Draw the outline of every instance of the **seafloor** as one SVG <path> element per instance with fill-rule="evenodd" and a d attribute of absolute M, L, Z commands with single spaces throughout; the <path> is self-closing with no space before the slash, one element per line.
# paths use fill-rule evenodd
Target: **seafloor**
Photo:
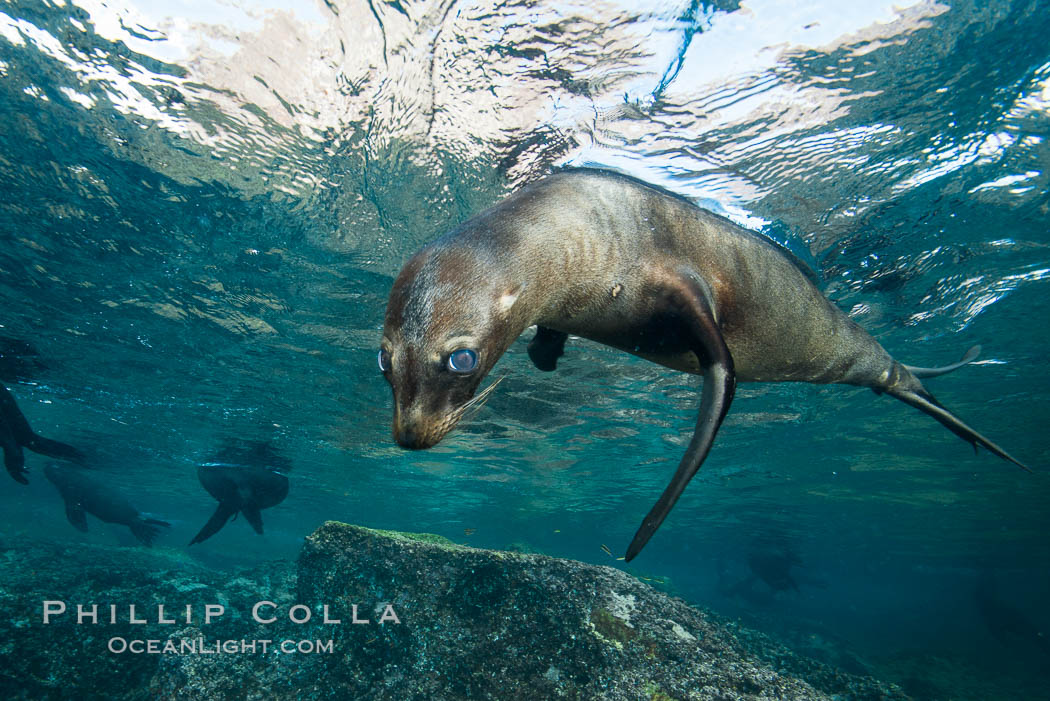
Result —
<path fill-rule="evenodd" d="M 15 616 L 2 622 L 0 692 L 4 698 L 211 699 L 650 699 L 907 699 L 896 686 L 847 673 L 795 653 L 768 638 L 672 598 L 618 570 L 540 555 L 466 548 L 436 536 L 396 534 L 329 522 L 308 538 L 297 563 L 277 562 L 234 574 L 203 568 L 179 552 L 55 543 L 3 544 L 0 604 Z M 331 644 L 331 651 L 281 652 L 283 641 Z M 156 653 L 113 652 L 134 640 L 154 642 Z M 77 605 L 98 605 L 98 623 L 77 622 Z M 65 603 L 66 611 L 43 623 L 44 601 Z M 225 612 L 205 625 L 205 606 L 219 604 Z M 232 641 L 238 652 L 208 652 L 220 641 Z M 291 609 L 297 603 L 312 610 L 310 622 L 292 623 L 288 613 L 305 618 L 306 608 Z M 262 601 L 259 617 L 276 621 L 263 625 L 252 618 L 253 605 Z M 241 641 L 256 641 L 255 652 L 240 652 Z M 173 623 L 158 623 L 160 604 Z M 144 623 L 131 623 L 131 603 Z M 324 623 L 324 606 L 339 623 Z"/>

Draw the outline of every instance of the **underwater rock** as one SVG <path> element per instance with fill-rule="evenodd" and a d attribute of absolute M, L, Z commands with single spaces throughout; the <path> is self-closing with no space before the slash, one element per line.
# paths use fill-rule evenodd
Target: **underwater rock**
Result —
<path fill-rule="evenodd" d="M 898 691 L 812 663 L 808 681 L 778 672 L 767 660 L 747 649 L 714 617 L 661 593 L 621 571 L 547 556 L 475 549 L 443 542 L 328 522 L 308 538 L 299 560 L 298 600 L 316 608 L 323 603 L 360 602 L 374 611 L 388 603 L 396 609 L 400 624 L 341 626 L 334 631 L 336 654 L 325 666 L 327 681 L 347 696 L 367 698 L 522 699 L 590 698 L 615 699 L 824 699 L 834 693 L 853 698 L 904 698 Z M 766 640 L 771 656 L 789 657 L 791 653 Z"/>
<path fill-rule="evenodd" d="M 483 550 L 460 546 L 439 536 L 393 533 L 328 522 L 307 539 L 297 565 L 275 562 L 236 574 L 203 568 L 178 551 L 37 543 L 30 547 L 0 544 L 0 604 L 9 615 L 0 617 L 0 634 L 7 663 L 0 666 L 0 697 L 6 698 L 211 699 L 584 699 L 665 701 L 671 699 L 904 699 L 898 689 L 869 678 L 855 677 L 797 655 L 770 640 L 658 592 L 620 570 L 540 555 Z M 77 604 L 98 603 L 105 619 L 109 604 L 118 604 L 117 623 L 77 624 L 74 612 Z M 113 639 L 156 639 L 158 654 L 114 653 L 109 648 Z M 265 651 L 210 653 L 221 641 L 272 641 Z M 69 610 L 43 626 L 40 609 L 44 600 L 66 601 Z M 330 643 L 328 650 L 281 651 L 281 641 Z M 224 613 L 208 623 L 203 614 L 207 605 L 222 605 Z M 145 624 L 130 624 L 127 604 L 134 603 Z M 175 623 L 161 623 L 156 608 L 161 603 Z M 199 647 L 195 653 L 163 653 L 165 644 L 172 650 Z M 194 607 L 190 622 L 183 620 L 185 606 Z"/>
<path fill-rule="evenodd" d="M 192 605 L 198 613 L 207 604 L 225 600 L 232 613 L 209 626 L 209 636 L 238 637 L 250 631 L 243 618 L 233 613 L 249 609 L 262 591 L 279 602 L 294 599 L 295 570 L 291 563 L 282 563 L 242 574 L 239 578 L 200 566 L 180 551 L 163 548 L 110 547 L 61 541 L 41 541 L 38 535 L 8 535 L 0 543 L 0 613 L 0 699 L 136 699 L 158 698 L 149 691 L 156 682 L 161 654 L 113 654 L 106 649 L 111 639 L 167 638 L 179 626 L 154 624 L 158 604 L 167 606 L 167 614 L 179 618 L 179 606 Z M 43 602 L 64 601 L 68 611 L 42 624 Z M 88 610 L 97 603 L 97 623 L 77 622 L 77 604 Z M 152 622 L 146 625 L 130 623 L 128 605 L 136 605 L 136 617 L 143 616 Z M 117 623 L 109 623 L 110 604 L 117 605 Z"/>

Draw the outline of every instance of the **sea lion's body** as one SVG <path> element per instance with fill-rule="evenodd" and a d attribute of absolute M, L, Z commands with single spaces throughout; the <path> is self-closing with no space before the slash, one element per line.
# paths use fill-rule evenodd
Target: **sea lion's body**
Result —
<path fill-rule="evenodd" d="M 288 477 L 279 470 L 288 468 L 289 460 L 275 452 L 267 442 L 253 442 L 228 447 L 219 453 L 215 461 L 201 464 L 197 469 L 199 481 L 205 489 L 219 504 L 213 515 L 190 544 L 202 542 L 215 534 L 232 518 L 241 512 L 258 535 L 264 533 L 260 510 L 276 506 L 286 498 L 289 488 Z"/>
<path fill-rule="evenodd" d="M 642 526 L 627 555 L 631 559 L 654 532 L 704 458 L 733 397 L 736 381 L 846 383 L 886 392 L 930 414 L 958 435 L 1012 461 L 1003 450 L 964 425 L 928 395 L 918 378 L 942 374 L 976 357 L 947 368 L 910 368 L 895 361 L 878 342 L 823 296 L 787 253 L 769 241 L 681 198 L 627 177 L 601 171 L 581 170 L 558 173 L 523 189 L 427 246 L 406 264 L 390 292 L 380 362 L 395 395 L 394 438 L 405 448 L 426 448 L 436 443 L 459 419 L 485 374 L 526 327 L 538 325 L 528 353 L 539 369 L 553 370 L 568 334 L 581 336 L 681 371 L 705 375 L 698 428 L 674 479 Z M 471 372 L 449 372 L 451 353 L 469 351 L 477 358 Z"/>
<path fill-rule="evenodd" d="M 797 265 L 772 243 L 682 199 L 618 176 L 579 171 L 547 179 L 517 194 L 454 235 L 456 242 L 500 256 L 505 267 L 528 272 L 543 260 L 543 278 L 559 282 L 537 291 L 545 298 L 535 309 L 533 322 L 542 327 L 591 339 L 677 370 L 702 374 L 701 362 L 674 319 L 653 319 L 663 312 L 653 304 L 666 294 L 668 278 L 680 275 L 684 266 L 709 293 L 719 327 L 733 360 L 737 381 L 769 381 L 842 382 L 872 386 L 888 382 L 894 361 L 875 340 L 822 295 Z M 514 228 L 486 223 L 503 218 L 507 209 L 515 211 Z M 569 244 L 552 256 L 551 239 L 563 239 Z M 543 232 L 534 236 L 521 234 L 522 221 L 530 231 Z M 792 304 L 778 302 L 790 296 Z"/>
<path fill-rule="evenodd" d="M 72 446 L 40 436 L 33 431 L 10 391 L 0 383 L 0 448 L 3 452 L 5 467 L 13 479 L 23 484 L 28 484 L 26 477 L 25 458 L 23 448 L 41 454 L 82 464 L 84 460 L 83 454 Z"/>
<path fill-rule="evenodd" d="M 109 485 L 79 470 L 62 468 L 54 465 L 47 465 L 44 470 L 45 476 L 58 490 L 64 502 L 67 519 L 77 530 L 88 532 L 86 513 L 90 513 L 104 522 L 127 526 L 141 543 L 150 546 L 160 527 L 168 527 L 168 522 L 145 517 L 119 492 Z"/>

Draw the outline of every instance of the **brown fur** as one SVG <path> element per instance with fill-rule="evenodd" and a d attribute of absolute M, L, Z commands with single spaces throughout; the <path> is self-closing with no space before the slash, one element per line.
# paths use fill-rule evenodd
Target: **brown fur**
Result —
<path fill-rule="evenodd" d="M 776 245 L 679 197 L 626 177 L 591 169 L 559 173 L 521 190 L 442 237 L 412 258 L 398 277 L 390 294 L 382 346 L 391 358 L 390 381 L 395 401 L 394 437 L 404 448 L 430 448 L 462 417 L 481 381 L 508 347 L 531 324 L 542 329 L 530 345 L 529 354 L 540 369 L 553 369 L 568 333 L 591 339 L 672 368 L 706 376 L 697 433 L 672 483 L 648 518 L 627 556 L 632 557 L 655 530 L 705 456 L 738 381 L 840 383 L 864 386 L 890 394 L 929 414 L 965 440 L 983 446 L 1007 460 L 1017 461 L 941 407 L 907 368 L 894 360 L 879 343 L 822 295 L 800 268 Z M 465 376 L 448 371 L 447 357 L 457 347 L 478 352 L 478 370 Z M 949 369 L 922 369 L 940 375 Z"/>

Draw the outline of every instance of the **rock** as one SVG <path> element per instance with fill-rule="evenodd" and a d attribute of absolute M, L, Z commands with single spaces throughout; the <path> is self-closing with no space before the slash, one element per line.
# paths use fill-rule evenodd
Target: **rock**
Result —
<path fill-rule="evenodd" d="M 539 555 L 467 548 L 437 536 L 393 533 L 328 522 L 307 539 L 296 568 L 290 563 L 271 563 L 242 573 L 219 572 L 196 565 L 179 551 L 36 543 L 30 547 L 0 548 L 0 602 L 9 613 L 0 620 L 0 632 L 6 663 L 0 666 L 0 698 L 217 699 L 575 699 L 905 699 L 897 688 L 842 673 L 797 655 L 769 640 L 658 592 L 619 570 Z M 121 608 L 117 623 L 75 624 L 75 604 L 99 604 L 104 619 L 111 603 Z M 112 640 L 154 640 L 156 654 L 112 653 Z M 43 626 L 41 616 L 43 600 L 66 601 L 70 612 Z M 177 613 L 176 623 L 159 623 L 156 605 Z M 132 602 L 148 624 L 130 624 L 126 607 Z M 224 614 L 206 623 L 204 606 L 223 604 Z M 240 645 L 254 642 L 254 651 L 222 652 L 223 645 Z M 193 606 L 190 622 L 180 613 Z"/>
<path fill-rule="evenodd" d="M 368 610 L 389 602 L 401 621 L 374 626 L 340 626 L 333 631 L 337 653 L 325 666 L 328 680 L 366 698 L 525 699 L 825 699 L 835 694 L 874 699 L 904 698 L 896 689 L 839 673 L 816 663 L 795 666 L 808 671 L 809 682 L 779 672 L 754 652 L 747 651 L 718 619 L 657 591 L 621 571 L 542 555 L 483 550 L 330 522 L 308 538 L 299 560 L 298 600 L 316 607 L 325 603 L 345 609 L 352 602 Z M 789 662 L 790 652 L 757 635 L 764 641 L 766 658 Z"/>
<path fill-rule="evenodd" d="M 158 604 L 166 606 L 165 616 L 179 617 L 187 604 L 202 613 L 204 604 L 215 603 L 221 595 L 236 599 L 239 603 L 258 598 L 258 591 L 226 590 L 225 574 L 199 566 L 178 550 L 109 547 L 66 542 L 40 542 L 24 536 L 14 548 L 9 542 L 0 546 L 0 637 L 4 662 L 0 667 L 0 699 L 47 699 L 90 698 L 145 699 L 158 669 L 158 655 L 108 652 L 107 646 L 110 639 L 168 638 L 177 625 L 136 624 L 130 623 L 128 606 L 136 605 L 136 615 L 155 622 Z M 238 636 L 244 624 L 231 615 L 210 625 L 212 635 Z M 47 625 L 42 623 L 43 601 L 61 601 L 67 605 L 67 613 L 53 617 Z M 288 591 L 290 599 L 294 594 L 294 567 L 280 562 Z M 88 610 L 96 604 L 96 624 L 87 619 L 77 624 L 77 604 Z M 110 624 L 110 605 L 117 605 L 117 623 Z M 254 582 L 259 583 L 258 575 L 246 574 Z"/>

